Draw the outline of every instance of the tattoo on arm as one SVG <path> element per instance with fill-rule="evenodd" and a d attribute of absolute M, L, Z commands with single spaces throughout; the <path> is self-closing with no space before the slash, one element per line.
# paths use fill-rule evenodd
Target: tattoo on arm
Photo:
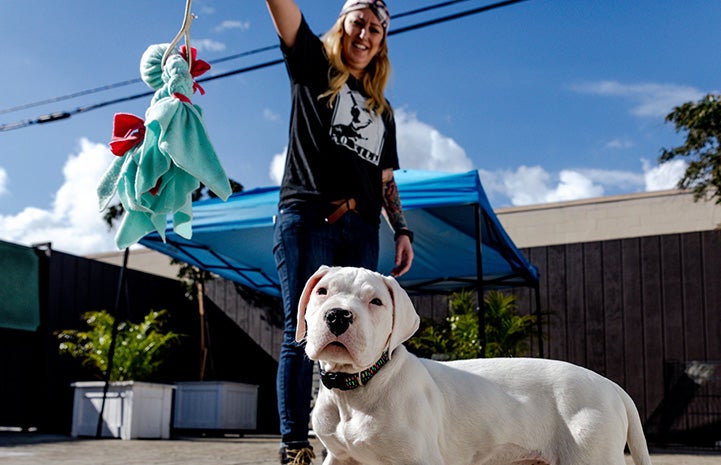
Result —
<path fill-rule="evenodd" d="M 389 221 L 394 231 L 401 229 L 407 228 L 407 224 L 403 213 L 397 185 L 393 177 L 391 179 L 383 183 L 383 206 L 386 212 Z"/>

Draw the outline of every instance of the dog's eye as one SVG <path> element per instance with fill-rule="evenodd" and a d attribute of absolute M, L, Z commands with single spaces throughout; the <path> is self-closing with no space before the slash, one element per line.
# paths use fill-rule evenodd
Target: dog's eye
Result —
<path fill-rule="evenodd" d="M 370 303 L 373 305 L 380 306 L 384 305 L 383 304 L 382 301 L 378 298 L 373 298 Z"/>
<path fill-rule="evenodd" d="M 323 287 L 321 287 L 317 289 L 316 292 L 317 295 L 327 295 L 327 289 Z"/>

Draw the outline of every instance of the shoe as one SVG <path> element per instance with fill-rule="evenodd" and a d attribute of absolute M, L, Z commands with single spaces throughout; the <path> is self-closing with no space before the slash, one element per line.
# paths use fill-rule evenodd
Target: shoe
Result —
<path fill-rule="evenodd" d="M 311 465 L 312 461 L 315 457 L 312 446 L 309 445 L 301 448 L 291 448 L 286 446 L 282 446 L 279 451 L 280 462 L 281 464 L 296 465 Z"/>

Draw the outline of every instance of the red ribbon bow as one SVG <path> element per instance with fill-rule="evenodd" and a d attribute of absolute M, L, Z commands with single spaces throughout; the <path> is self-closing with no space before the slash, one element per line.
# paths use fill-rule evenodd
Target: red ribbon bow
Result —
<path fill-rule="evenodd" d="M 111 152 L 117 156 L 122 156 L 128 151 L 143 141 L 145 133 L 145 129 L 144 120 L 135 115 L 126 113 L 115 113 L 113 123 L 113 134 L 109 144 Z"/>
<path fill-rule="evenodd" d="M 203 60 L 197 60 L 197 50 L 195 47 L 191 47 L 190 73 L 193 78 L 193 91 L 199 90 L 202 95 L 206 94 L 204 90 L 195 80 L 195 79 L 211 69 L 211 65 L 207 62 Z M 187 62 L 187 49 L 186 45 L 181 45 L 180 50 L 181 55 Z"/>

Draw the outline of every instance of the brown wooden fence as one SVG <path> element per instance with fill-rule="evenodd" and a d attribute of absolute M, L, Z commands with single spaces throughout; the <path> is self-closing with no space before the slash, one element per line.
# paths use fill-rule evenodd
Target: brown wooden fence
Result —
<path fill-rule="evenodd" d="M 721 231 L 711 231 L 529 248 L 521 251 L 540 271 L 540 299 L 543 316 L 543 343 L 545 356 L 568 361 L 591 369 L 605 375 L 625 388 L 636 402 L 649 433 L 662 441 L 721 440 Z M 446 301 L 427 297 L 415 300 L 422 314 L 437 317 L 447 310 Z M 515 290 L 519 297 L 519 309 L 535 310 L 535 297 L 531 290 Z M 705 378 L 692 376 L 701 366 L 705 371 Z M 537 349 L 537 340 L 530 346 Z M 688 383 L 688 390 L 679 388 Z"/>

